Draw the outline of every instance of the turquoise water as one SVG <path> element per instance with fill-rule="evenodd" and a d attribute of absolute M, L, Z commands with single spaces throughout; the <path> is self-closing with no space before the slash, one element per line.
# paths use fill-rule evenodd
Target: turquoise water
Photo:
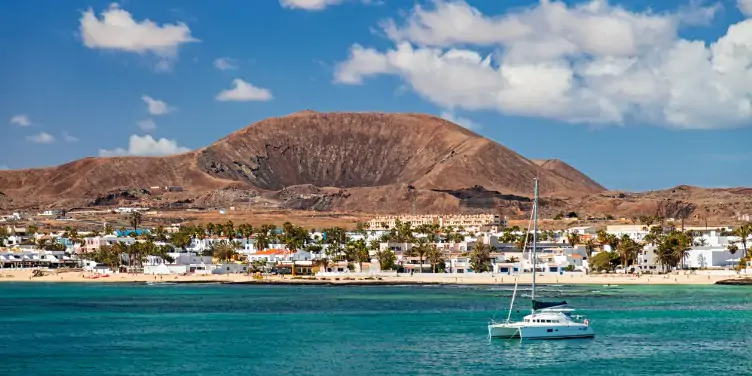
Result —
<path fill-rule="evenodd" d="M 544 286 L 542 296 L 563 298 L 589 317 L 597 335 L 596 339 L 552 341 L 487 340 L 486 324 L 497 308 L 503 318 L 511 289 L 497 286 L 294 286 L 144 285 L 1 283 L 0 288 L 0 375 L 399 375 L 748 375 L 752 373 L 751 341 L 752 305 L 749 288 L 729 286 L 620 286 L 616 288 L 585 286 Z"/>

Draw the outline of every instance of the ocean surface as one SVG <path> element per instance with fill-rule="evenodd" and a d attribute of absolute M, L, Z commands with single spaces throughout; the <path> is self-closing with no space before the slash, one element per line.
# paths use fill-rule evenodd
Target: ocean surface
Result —
<path fill-rule="evenodd" d="M 159 285 L 0 283 L 0 375 L 181 375 L 659 375 L 752 375 L 752 288 L 732 286 L 539 286 L 539 293 L 545 297 L 565 299 L 582 314 L 587 314 L 597 333 L 594 339 L 544 341 L 488 340 L 486 326 L 490 317 L 506 318 L 511 286 L 287 286 Z M 518 299 L 521 317 L 529 307 L 529 291 L 523 291 Z"/>

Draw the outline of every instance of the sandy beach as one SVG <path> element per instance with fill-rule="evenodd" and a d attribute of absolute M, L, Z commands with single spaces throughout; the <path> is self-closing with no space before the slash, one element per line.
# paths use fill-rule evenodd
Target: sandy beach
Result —
<path fill-rule="evenodd" d="M 135 283 L 158 282 L 189 283 L 255 283 L 328 284 L 382 284 L 386 283 L 393 284 L 515 284 L 515 276 L 483 274 L 479 275 L 447 274 L 433 274 L 429 273 L 409 275 L 375 277 L 357 276 L 322 277 L 302 276 L 298 277 L 284 276 L 265 276 L 260 280 L 244 274 L 206 275 L 155 275 L 115 273 L 106 277 L 91 278 L 94 274 L 80 271 L 66 272 L 46 271 L 44 276 L 33 278 L 31 269 L 2 269 L 0 273 L 0 282 L 46 282 L 105 283 Z M 679 274 L 637 276 L 618 274 L 600 275 L 568 274 L 562 275 L 542 274 L 536 277 L 536 283 L 545 284 L 593 284 L 597 285 L 658 284 L 679 284 L 700 285 L 713 284 L 721 280 L 742 278 L 736 275 Z M 519 276 L 519 284 L 529 284 L 533 280 L 530 274 Z"/>

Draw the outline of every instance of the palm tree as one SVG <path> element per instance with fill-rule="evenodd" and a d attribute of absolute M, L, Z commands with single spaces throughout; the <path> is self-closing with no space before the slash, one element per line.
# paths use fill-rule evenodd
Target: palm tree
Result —
<path fill-rule="evenodd" d="M 406 253 L 410 257 L 419 257 L 420 267 L 420 272 L 423 273 L 423 261 L 429 249 L 429 244 L 427 238 L 422 237 L 418 238 L 414 244 Z"/>
<path fill-rule="evenodd" d="M 616 248 L 619 254 L 621 259 L 622 265 L 625 269 L 632 262 L 635 260 L 640 248 L 638 243 L 633 240 L 626 234 L 621 237 L 621 238 Z"/>
<path fill-rule="evenodd" d="M 29 225 L 27 228 L 27 236 L 30 244 L 32 244 L 36 241 L 34 239 L 36 234 L 39 230 L 37 226 L 33 225 Z"/>
<path fill-rule="evenodd" d="M 381 270 L 393 270 L 395 266 L 396 262 L 396 256 L 392 250 L 387 248 L 383 250 L 377 250 L 374 255 L 375 258 L 378 262 Z"/>
<path fill-rule="evenodd" d="M 477 241 L 469 255 L 472 269 L 477 272 L 486 272 L 491 270 L 491 263 L 490 248 L 486 245 Z"/>
<path fill-rule="evenodd" d="M 221 227 L 221 232 L 227 237 L 229 242 L 233 242 L 235 235 L 235 228 L 233 222 L 230 220 L 228 220 L 225 225 Z"/>
<path fill-rule="evenodd" d="M 568 233 L 567 234 L 567 242 L 571 245 L 569 246 L 573 247 L 580 242 L 580 237 L 578 233 L 570 232 Z"/>
<path fill-rule="evenodd" d="M 137 211 L 133 211 L 130 215 L 129 222 L 132 227 L 133 227 L 134 231 L 134 237 L 137 236 L 138 230 L 139 225 L 142 223 L 142 216 L 141 212 Z"/>
<path fill-rule="evenodd" d="M 528 233 L 524 233 L 516 236 L 515 239 L 514 244 L 515 242 L 515 247 L 519 249 L 523 252 L 524 252 L 528 244 Z"/>
<path fill-rule="evenodd" d="M 348 260 L 356 261 L 359 266 L 359 271 L 362 272 L 363 271 L 362 266 L 363 262 L 370 261 L 370 257 L 368 247 L 363 239 L 359 239 L 355 241 L 348 242 L 346 254 Z"/>
<path fill-rule="evenodd" d="M 743 255 L 750 257 L 748 246 L 748 239 L 752 234 L 752 223 L 747 222 L 736 228 L 731 232 L 733 236 L 737 237 L 740 239 L 734 243 L 738 243 L 742 245 Z"/>
<path fill-rule="evenodd" d="M 659 264 L 663 266 L 678 267 L 686 257 L 693 244 L 691 236 L 683 232 L 674 230 L 663 236 L 657 244 L 655 251 Z"/>
<path fill-rule="evenodd" d="M 212 243 L 210 249 L 211 255 L 216 258 L 223 263 L 229 262 L 237 257 L 237 253 L 233 245 L 223 241 Z"/>
<path fill-rule="evenodd" d="M 181 229 L 181 230 L 171 235 L 169 240 L 172 245 L 183 250 L 191 244 L 191 234 L 187 230 Z"/>
<path fill-rule="evenodd" d="M 430 244 L 428 248 L 426 255 L 427 260 L 431 266 L 432 273 L 437 273 L 437 265 L 444 264 L 444 254 L 434 244 Z"/>
<path fill-rule="evenodd" d="M 162 225 L 160 225 L 155 229 L 155 233 L 154 236 L 157 241 L 166 241 L 167 239 L 166 231 Z"/>
<path fill-rule="evenodd" d="M 328 258 L 324 257 L 313 260 L 313 265 L 319 268 L 319 271 L 323 272 L 327 272 L 330 261 Z"/>
<path fill-rule="evenodd" d="M 113 233 L 114 231 L 114 229 L 112 225 L 108 223 L 104 225 L 104 231 L 105 235 L 109 235 Z"/>
<path fill-rule="evenodd" d="M 588 259 L 590 259 L 595 249 L 596 245 L 593 239 L 587 239 L 585 243 L 586 252 Z"/>
<path fill-rule="evenodd" d="M 4 247 L 6 244 L 9 234 L 7 228 L 4 226 L 0 226 L 0 246 Z"/>

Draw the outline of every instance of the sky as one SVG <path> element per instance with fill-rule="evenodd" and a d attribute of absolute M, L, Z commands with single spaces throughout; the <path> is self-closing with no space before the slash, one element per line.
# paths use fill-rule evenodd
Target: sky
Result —
<path fill-rule="evenodd" d="M 0 3 L 0 44 L 5 52 L 0 62 L 0 115 L 6 135 L 0 138 L 0 168 L 15 169 L 51 166 L 90 156 L 167 155 L 200 148 L 256 121 L 308 109 L 319 111 L 366 111 L 428 113 L 454 121 L 529 158 L 556 158 L 567 162 L 610 189 L 640 191 L 667 188 L 682 184 L 710 187 L 752 186 L 752 0 L 571 1 L 475 0 L 223 0 L 220 6 L 212 2 L 172 0 L 82 1 L 31 0 Z"/>

